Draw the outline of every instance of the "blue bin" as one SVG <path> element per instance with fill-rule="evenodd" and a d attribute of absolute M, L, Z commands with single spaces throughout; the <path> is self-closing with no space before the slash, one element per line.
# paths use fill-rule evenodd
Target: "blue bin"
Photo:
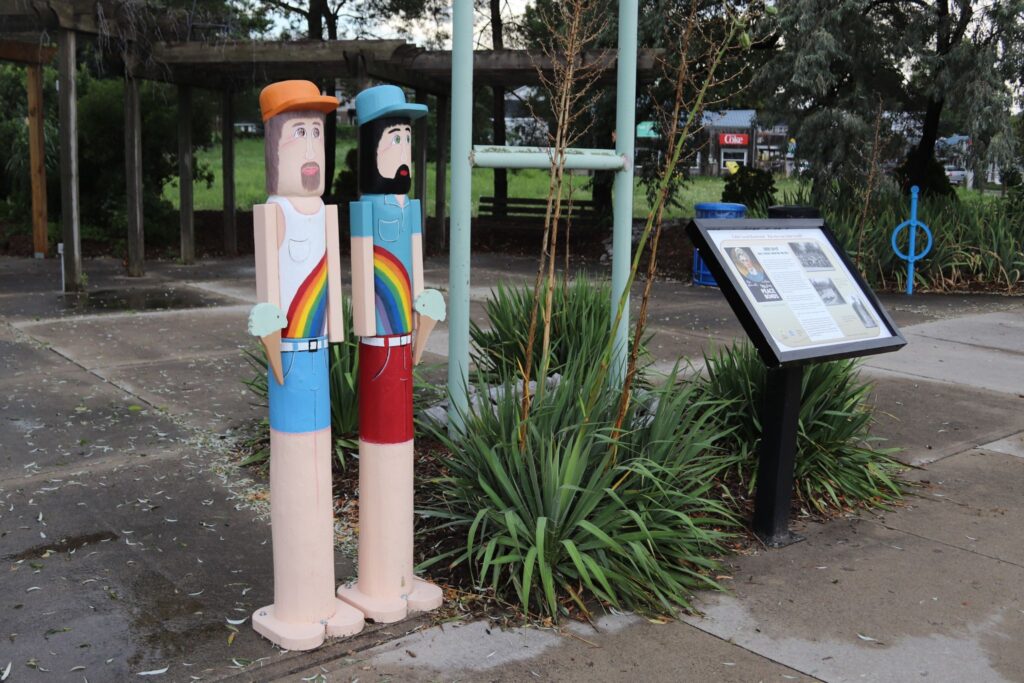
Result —
<path fill-rule="evenodd" d="M 696 218 L 740 219 L 745 218 L 747 209 L 745 205 L 737 203 L 707 202 L 695 204 L 695 210 Z M 717 283 L 714 277 L 699 254 L 699 252 L 695 247 L 693 254 L 692 281 L 694 285 L 701 286 L 717 287 Z"/>

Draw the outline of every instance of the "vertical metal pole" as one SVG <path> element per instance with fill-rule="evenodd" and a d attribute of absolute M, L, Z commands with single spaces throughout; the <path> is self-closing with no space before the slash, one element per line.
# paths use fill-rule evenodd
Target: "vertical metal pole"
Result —
<path fill-rule="evenodd" d="M 76 35 L 72 30 L 60 29 L 58 34 L 59 54 L 58 58 L 59 80 L 60 157 L 61 167 L 61 196 L 64 254 L 62 259 L 64 291 L 71 292 L 81 289 L 82 266 L 80 233 L 78 145 L 76 86 Z"/>
<path fill-rule="evenodd" d="M 470 163 L 473 96 L 473 0 L 454 0 L 453 21 L 451 143 L 451 222 L 449 304 L 449 357 L 448 361 L 449 429 L 461 429 L 460 412 L 468 408 L 469 322 L 471 200 L 471 168 Z"/>
<path fill-rule="evenodd" d="M 141 121 L 139 91 L 139 81 L 130 73 L 126 73 L 124 88 L 125 146 L 125 168 L 127 188 L 127 218 L 128 276 L 139 277 L 144 275 L 144 237 L 142 183 Z"/>
<path fill-rule="evenodd" d="M 759 454 L 758 475 L 753 524 L 754 530 L 768 546 L 779 547 L 801 540 L 800 536 L 791 533 L 788 528 L 790 506 L 792 496 L 803 370 L 802 366 L 768 368 L 761 413 L 762 437 Z"/>
<path fill-rule="evenodd" d="M 48 247 L 47 206 L 44 128 L 44 117 L 42 95 L 42 67 L 36 63 L 27 66 L 28 115 L 29 123 L 29 145 L 34 258 L 44 258 Z"/>
<path fill-rule="evenodd" d="M 224 242 L 225 256 L 232 257 L 237 256 L 237 238 L 234 169 L 235 158 L 234 151 L 233 104 L 233 92 L 229 88 L 222 93 L 222 168 L 223 196 Z"/>
<path fill-rule="evenodd" d="M 180 257 L 183 264 L 192 264 L 195 259 L 192 152 L 192 91 L 190 86 L 178 85 L 178 154 L 179 188 L 180 240 Z"/>
<path fill-rule="evenodd" d="M 631 264 L 633 197 L 637 52 L 638 0 L 620 0 L 619 7 L 616 119 L 616 152 L 627 159 L 624 168 L 616 173 L 613 188 L 613 244 L 611 316 L 613 323 L 617 315 L 622 295 L 626 288 Z M 613 386 L 621 385 L 624 380 L 627 361 L 629 317 L 628 298 L 620 323 L 613 332 L 614 340 L 610 371 Z"/>

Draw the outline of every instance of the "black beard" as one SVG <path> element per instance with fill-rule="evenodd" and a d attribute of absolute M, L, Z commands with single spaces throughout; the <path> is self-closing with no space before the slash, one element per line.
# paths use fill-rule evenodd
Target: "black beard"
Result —
<path fill-rule="evenodd" d="M 396 176 L 393 178 L 386 178 L 377 173 L 370 188 L 364 189 L 363 191 L 370 194 L 383 194 L 406 195 L 409 193 L 411 186 L 411 174 L 407 165 L 402 165 L 396 171 Z M 406 175 L 400 175 L 403 168 L 406 172 Z"/>

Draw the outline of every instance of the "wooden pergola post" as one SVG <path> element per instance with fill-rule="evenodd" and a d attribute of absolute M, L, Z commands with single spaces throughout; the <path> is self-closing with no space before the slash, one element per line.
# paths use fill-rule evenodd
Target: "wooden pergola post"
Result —
<path fill-rule="evenodd" d="M 28 113 L 30 166 L 32 201 L 33 244 L 35 258 L 44 258 L 48 248 L 47 206 L 44 131 L 44 116 L 42 96 L 42 67 L 37 64 L 29 64 L 27 69 Z"/>
<path fill-rule="evenodd" d="M 127 191 L 127 223 L 128 275 L 132 277 L 140 277 L 144 275 L 144 238 L 143 215 L 141 131 L 141 119 L 139 93 L 139 80 L 132 75 L 130 66 L 126 66 L 124 98 L 125 136 L 125 168 Z"/>
<path fill-rule="evenodd" d="M 180 250 L 181 263 L 188 265 L 194 263 L 195 257 L 192 152 L 192 91 L 190 86 L 178 85 L 178 158 L 179 180 Z"/>
<path fill-rule="evenodd" d="M 446 176 L 447 172 L 446 163 L 448 155 L 449 117 L 450 117 L 449 108 L 450 104 L 449 97 L 437 95 L 436 129 L 437 153 L 436 162 L 435 191 L 435 220 L 437 228 L 437 235 L 429 244 L 442 251 L 447 244 L 446 215 Z"/>
<path fill-rule="evenodd" d="M 427 215 L 426 195 L 427 179 L 427 117 L 425 116 L 415 122 L 413 162 L 414 166 L 413 176 L 415 185 L 414 190 L 415 197 L 420 201 L 421 215 L 421 226 L 425 233 L 427 229 L 426 221 Z M 427 104 L 427 95 L 425 91 L 417 89 L 415 93 L 415 99 L 417 103 Z"/>
<path fill-rule="evenodd" d="M 222 170 L 223 192 L 224 246 L 225 255 L 229 257 L 238 256 L 237 237 L 234 168 L 234 137 L 233 92 L 229 89 L 222 92 Z"/>
<path fill-rule="evenodd" d="M 63 241 L 64 247 L 63 259 L 64 291 L 69 292 L 80 291 L 82 283 L 82 267 L 80 235 L 79 187 L 76 86 L 76 35 L 72 30 L 60 29 L 58 35 L 59 105 L 60 134 L 61 178 Z"/>

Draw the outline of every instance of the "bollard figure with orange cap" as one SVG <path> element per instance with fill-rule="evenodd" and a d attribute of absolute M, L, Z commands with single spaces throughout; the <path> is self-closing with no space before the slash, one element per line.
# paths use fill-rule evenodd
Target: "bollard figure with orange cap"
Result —
<path fill-rule="evenodd" d="M 322 203 L 325 180 L 323 176 L 325 115 L 333 115 L 339 101 L 323 94 L 309 81 L 285 81 L 271 84 L 261 92 L 260 103 L 265 129 L 267 203 L 253 206 L 258 303 L 249 316 L 249 332 L 262 340 L 267 354 L 271 445 L 270 492 L 274 574 L 274 604 L 256 610 L 253 617 L 254 630 L 281 647 L 290 650 L 315 649 L 328 637 L 353 635 L 363 629 L 364 614 L 335 597 L 333 500 L 332 489 L 328 342 L 344 341 L 337 207 Z"/>
<path fill-rule="evenodd" d="M 338 589 L 338 596 L 372 620 L 385 623 L 401 620 L 410 612 L 431 610 L 442 605 L 442 592 L 438 587 L 414 576 L 413 543 L 413 365 L 419 361 L 432 326 L 445 315 L 444 299 L 437 290 L 424 290 L 420 202 L 407 197 L 411 184 L 411 122 L 428 114 L 424 104 L 407 103 L 403 92 L 397 86 L 383 85 L 360 91 L 355 100 L 359 131 L 359 200 L 350 204 L 353 322 L 359 341 L 359 510 L 358 581 Z"/>

